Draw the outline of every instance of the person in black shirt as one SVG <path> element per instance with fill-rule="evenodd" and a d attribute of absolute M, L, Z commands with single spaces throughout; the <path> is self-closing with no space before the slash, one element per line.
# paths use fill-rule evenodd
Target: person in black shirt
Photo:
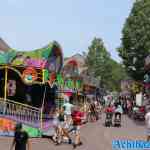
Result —
<path fill-rule="evenodd" d="M 22 124 L 20 123 L 16 125 L 15 133 L 13 142 L 11 146 L 10 150 L 12 150 L 15 145 L 15 150 L 26 150 L 26 145 L 28 145 L 28 150 L 32 150 L 30 148 L 30 144 L 28 139 L 29 139 L 28 133 L 27 132 L 22 130 Z"/>

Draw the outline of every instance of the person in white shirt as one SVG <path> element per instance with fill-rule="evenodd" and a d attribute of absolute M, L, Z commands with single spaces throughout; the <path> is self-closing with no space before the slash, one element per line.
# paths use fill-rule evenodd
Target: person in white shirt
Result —
<path fill-rule="evenodd" d="M 145 116 L 145 119 L 147 131 L 147 141 L 150 141 L 150 106 L 147 110 L 147 112 Z"/>
<path fill-rule="evenodd" d="M 123 110 L 121 106 L 122 105 L 118 105 L 116 109 L 115 108 L 115 112 L 117 112 L 121 114 L 123 114 Z"/>
<path fill-rule="evenodd" d="M 68 101 L 63 105 L 65 112 L 64 110 L 65 115 L 68 115 L 66 116 L 71 115 L 72 111 L 73 106 L 74 108 L 73 104 L 72 104 Z"/>
<path fill-rule="evenodd" d="M 66 103 L 63 105 L 65 117 L 65 120 L 67 124 L 66 123 L 66 128 L 69 128 L 70 125 L 72 121 L 71 113 L 72 115 L 72 110 L 74 107 L 74 105 L 69 102 L 69 99 L 66 99 Z"/>

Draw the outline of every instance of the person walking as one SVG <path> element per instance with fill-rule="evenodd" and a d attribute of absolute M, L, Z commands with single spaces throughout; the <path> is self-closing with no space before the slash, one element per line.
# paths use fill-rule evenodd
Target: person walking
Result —
<path fill-rule="evenodd" d="M 63 106 L 65 117 L 66 120 L 65 121 L 67 122 L 68 128 L 69 128 L 72 118 L 71 119 L 72 110 L 74 107 L 74 105 L 70 103 L 70 100 L 68 99 L 66 99 L 66 102 Z"/>
<path fill-rule="evenodd" d="M 74 150 L 77 146 L 80 146 L 84 143 L 81 142 L 80 133 L 80 129 L 82 122 L 81 124 L 82 120 L 81 118 L 83 117 L 81 112 L 80 112 L 78 108 L 74 108 L 74 111 L 72 113 L 73 127 L 71 131 L 74 131 L 75 135 L 75 140 L 73 146 Z"/>
<path fill-rule="evenodd" d="M 28 145 L 28 150 L 31 150 L 30 144 L 29 137 L 28 133 L 25 131 L 23 131 L 22 126 L 22 125 L 23 124 L 19 123 L 16 125 L 14 138 L 11 146 L 10 150 L 14 150 L 13 149 L 15 145 L 15 150 L 27 150 L 26 146 L 27 147 Z"/>
<path fill-rule="evenodd" d="M 57 142 L 60 140 L 58 139 L 59 133 L 59 126 L 58 128 L 59 124 L 59 118 L 58 120 L 59 115 L 59 111 L 58 107 L 55 111 L 53 118 L 53 122 L 54 130 L 55 131 L 53 136 L 52 137 L 53 142 L 57 145 L 61 143 Z M 51 118 L 51 113 L 50 116 Z"/>
<path fill-rule="evenodd" d="M 96 122 L 94 121 L 98 120 L 97 112 L 96 111 L 96 107 L 93 101 L 92 103 L 91 101 L 90 106 L 90 119 L 92 122 Z"/>

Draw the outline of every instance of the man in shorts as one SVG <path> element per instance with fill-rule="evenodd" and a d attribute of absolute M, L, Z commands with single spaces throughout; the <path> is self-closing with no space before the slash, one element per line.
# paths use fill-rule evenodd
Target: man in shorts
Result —
<path fill-rule="evenodd" d="M 69 99 L 70 98 L 66 99 L 66 103 L 63 105 L 65 117 L 66 123 L 67 121 L 67 125 L 68 127 L 66 128 L 69 128 L 71 121 L 71 116 L 72 110 L 74 107 L 74 105 L 70 103 Z"/>
<path fill-rule="evenodd" d="M 20 123 L 16 125 L 15 134 L 13 142 L 11 146 L 10 150 L 12 150 L 15 145 L 15 150 L 26 150 L 26 146 L 28 146 L 28 150 L 32 150 L 30 148 L 29 137 L 27 132 L 22 130 L 22 124 Z"/>

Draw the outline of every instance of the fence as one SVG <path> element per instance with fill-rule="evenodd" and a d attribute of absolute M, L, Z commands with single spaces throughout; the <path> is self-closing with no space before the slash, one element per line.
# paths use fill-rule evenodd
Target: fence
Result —
<path fill-rule="evenodd" d="M 41 109 L 40 109 L 24 104 L 13 101 L 6 99 L 8 100 L 5 100 L 1 98 L 0 99 L 0 115 L 2 115 L 6 117 L 14 120 L 17 121 L 31 125 L 34 127 L 40 127 L 41 124 L 40 124 L 42 120 L 41 119 Z"/>

